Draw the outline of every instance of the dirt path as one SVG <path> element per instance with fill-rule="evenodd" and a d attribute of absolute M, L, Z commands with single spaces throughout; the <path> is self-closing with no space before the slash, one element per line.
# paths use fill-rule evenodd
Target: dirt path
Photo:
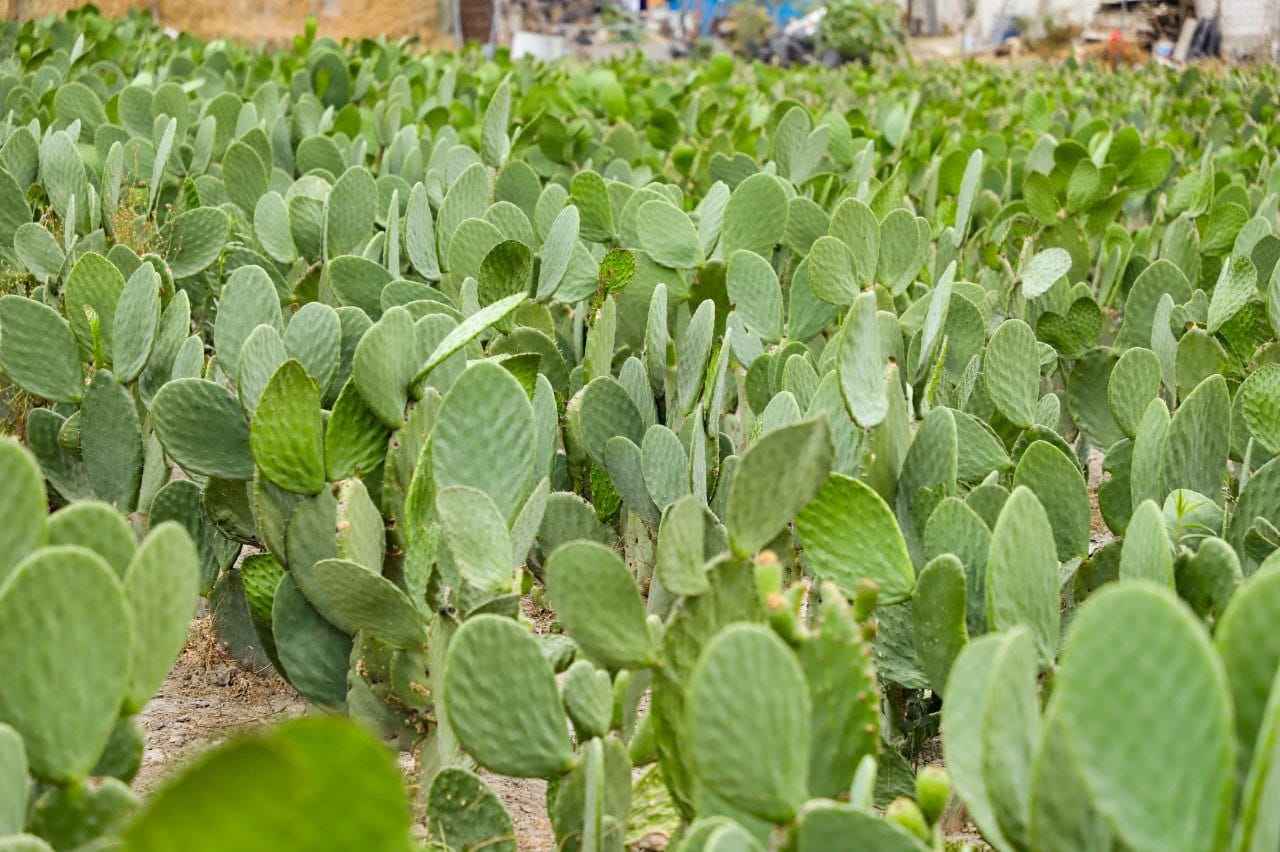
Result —
<path fill-rule="evenodd" d="M 273 671 L 258 673 L 245 669 L 223 651 L 212 633 L 208 617 L 194 618 L 188 641 L 163 685 L 138 716 L 147 738 L 142 767 L 132 784 L 135 790 L 145 794 L 161 783 L 170 771 L 232 735 L 300 716 L 306 711 L 306 701 Z M 505 803 L 514 821 L 519 849 L 531 852 L 547 852 L 555 849 L 554 834 L 546 813 L 546 782 L 540 779 L 517 779 L 481 773 Z M 401 764 L 408 769 L 409 762 L 402 759 Z"/>

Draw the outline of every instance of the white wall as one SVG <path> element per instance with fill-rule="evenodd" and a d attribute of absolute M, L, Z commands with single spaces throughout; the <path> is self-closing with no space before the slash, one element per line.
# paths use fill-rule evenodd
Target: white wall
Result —
<path fill-rule="evenodd" d="M 1224 54 L 1252 53 L 1260 49 L 1268 53 L 1280 29 L 1280 0 L 1221 0 L 1221 26 Z M 1197 0 L 1197 14 L 1203 18 L 1212 16 L 1219 7 L 1219 0 Z"/>
<path fill-rule="evenodd" d="M 1048 15 L 1061 22 L 1083 26 L 1087 24 L 1098 4 L 1096 0 L 974 0 L 974 17 L 973 34 L 980 39 L 985 40 L 1003 17 L 1024 18 L 1036 21 Z M 935 0 L 940 26 L 956 33 L 964 24 L 964 0 Z M 924 9 L 929 0 L 913 0 L 913 14 L 918 18 L 925 19 Z M 906 7 L 906 0 L 901 0 L 902 6 Z"/>

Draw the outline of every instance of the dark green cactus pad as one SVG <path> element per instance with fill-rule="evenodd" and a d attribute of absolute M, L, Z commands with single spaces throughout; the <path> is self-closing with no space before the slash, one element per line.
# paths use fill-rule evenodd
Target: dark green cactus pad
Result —
<path fill-rule="evenodd" d="M 474 773 L 460 767 L 448 767 L 439 772 L 433 780 L 427 798 L 427 811 L 428 827 L 431 837 L 459 852 L 484 849 L 496 852 L 516 852 L 515 830 L 510 815 L 497 795 Z"/>
<path fill-rule="evenodd" d="M 1120 841 L 1134 848 L 1220 848 L 1225 845 L 1236 757 L 1228 679 L 1204 629 L 1172 592 L 1147 583 L 1122 583 L 1099 591 L 1077 612 L 1066 641 L 1054 693 L 1083 778 L 1097 808 L 1115 828 Z M 1167 783 L 1150 785 L 1152 777 L 1163 777 Z"/>
<path fill-rule="evenodd" d="M 169 520 L 176 521 L 185 528 L 196 546 L 200 562 L 200 592 L 206 595 L 222 571 L 231 565 L 240 550 L 240 544 L 223 537 L 205 514 L 200 487 L 190 480 L 176 479 L 159 490 L 152 502 L 150 520 L 152 527 Z"/>
<path fill-rule="evenodd" d="M 876 755 L 879 744 L 879 692 L 869 643 L 863 638 L 861 626 L 854 621 L 850 606 L 838 590 L 829 584 L 824 586 L 820 613 L 816 631 L 806 637 L 796 650 L 807 682 L 811 705 L 808 788 L 811 796 L 837 796 L 847 792 L 857 767 L 864 757 Z"/>
<path fill-rule="evenodd" d="M 944 695 L 949 674 L 956 657 L 968 642 L 966 622 L 967 604 L 967 580 L 963 563 L 954 554 L 942 554 L 932 559 L 917 578 L 913 598 L 913 634 L 917 655 L 935 693 Z"/>
<path fill-rule="evenodd" d="M 323 591 L 325 599 L 341 614 L 343 623 L 351 625 L 394 648 L 410 650 L 420 649 L 426 642 L 426 623 L 403 591 L 392 582 L 362 566 L 352 562 L 331 559 L 318 561 L 312 568 L 313 582 Z"/>
<path fill-rule="evenodd" d="M 1212 537 L 1203 540 L 1194 554 L 1182 553 L 1175 561 L 1174 571 L 1176 589 L 1180 597 L 1188 603 L 1200 618 L 1214 622 L 1222 615 L 1235 593 L 1244 583 L 1243 571 L 1238 557 L 1233 549 L 1223 539 Z"/>
<path fill-rule="evenodd" d="M 505 520 L 509 522 L 519 510 L 535 480 L 533 476 L 535 429 L 533 411 L 528 397 L 518 380 L 496 363 L 480 362 L 470 366 L 454 383 L 445 396 L 432 431 L 432 461 L 437 487 L 466 486 L 480 490 L 491 498 Z"/>
<path fill-rule="evenodd" d="M 274 651 L 274 639 L 270 637 L 262 638 L 251 614 L 246 598 L 240 570 L 235 568 L 223 572 L 207 596 L 213 627 L 219 646 L 242 666 L 252 671 L 264 672 L 273 668 L 283 676 L 284 668 Z M 270 628 L 269 622 L 266 626 L 269 634 Z"/>
<path fill-rule="evenodd" d="M 222 535 L 230 540 L 244 544 L 254 543 L 258 535 L 252 500 L 252 484 L 244 481 L 209 478 L 201 490 L 202 504 L 207 518 Z"/>
<path fill-rule="evenodd" d="M 709 789 L 729 803 L 763 819 L 778 822 L 790 821 L 808 796 L 809 745 L 812 710 L 804 673 L 794 653 L 770 630 L 758 625 L 733 624 L 716 635 L 704 648 L 690 681 L 687 705 L 689 740 L 698 777 Z M 753 682 L 759 677 L 772 685 L 768 690 L 755 689 Z"/>
<path fill-rule="evenodd" d="M 986 577 L 988 623 L 993 630 L 1006 630 L 1018 624 L 1027 626 L 1034 638 L 1037 656 L 1041 670 L 1049 668 L 1055 660 L 1060 632 L 1058 566 L 1053 544 L 1053 530 L 1043 507 L 1030 489 L 1023 487 L 1014 490 L 1002 509 L 992 534 Z"/>
<path fill-rule="evenodd" d="M 216 383 L 201 379 L 188 378 L 173 381 L 165 385 L 153 400 L 151 412 L 154 428 L 168 455 L 188 472 L 228 479 L 248 480 L 253 477 L 254 467 L 250 444 L 250 430 L 236 398 Z"/>
<path fill-rule="evenodd" d="M 11 572 L 0 588 L 0 621 L 7 626 L 0 633 L 0 720 L 9 724 L 23 736 L 32 772 L 43 779 L 62 782 L 80 779 L 93 767 L 108 740 L 129 682 L 132 621 L 120 583 L 111 568 L 96 554 L 79 547 L 47 547 L 30 556 Z M 50 659 L 56 660 L 64 677 L 48 678 Z"/>
<path fill-rule="evenodd" d="M 56 849 L 73 849 L 82 848 L 98 838 L 114 834 L 139 804 L 138 796 L 131 791 L 127 784 L 114 777 L 92 779 L 64 787 L 51 787 L 42 793 L 32 805 L 28 828 L 35 834 L 46 840 Z"/>
<path fill-rule="evenodd" d="M 84 390 L 79 348 L 67 322 L 48 306 L 23 296 L 7 295 L 0 299 L 0 364 L 9 378 L 31 394 L 55 402 L 79 402 Z"/>
<path fill-rule="evenodd" d="M 739 556 L 749 556 L 766 545 L 800 512 L 827 482 L 834 452 L 825 418 L 818 418 L 782 428 L 766 435 L 744 455 L 730 489 L 726 521 L 730 549 Z"/>
<path fill-rule="evenodd" d="M 291 685 L 311 701 L 324 707 L 342 709 L 346 701 L 348 663 L 352 642 L 350 637 L 324 619 L 302 594 L 292 576 L 286 574 L 277 586 L 273 600 L 272 625 L 277 654 L 285 669 L 284 673 Z"/>
<path fill-rule="evenodd" d="M 875 580 L 880 590 L 880 600 L 886 604 L 898 603 L 909 598 L 915 579 L 914 570 L 901 532 L 891 510 L 875 491 L 861 481 L 833 473 L 810 502 L 796 517 L 796 527 L 810 571 L 821 579 L 833 581 L 848 597 L 856 596 L 858 584 L 865 579 Z"/>
<path fill-rule="evenodd" d="M 1058 560 L 1065 561 L 1075 556 L 1083 557 L 1088 554 L 1090 539 L 1090 510 L 1088 490 L 1083 476 L 1074 462 L 1055 446 L 1045 441 L 1034 441 L 1024 452 L 1014 472 L 1013 487 L 1025 486 L 1035 494 L 1047 514 L 1052 528 Z"/>
<path fill-rule="evenodd" d="M 392 433 L 362 399 L 354 383 L 348 381 L 339 392 L 326 423 L 324 432 L 325 476 L 330 482 L 371 472 L 385 458 L 388 437 Z"/>
<path fill-rule="evenodd" d="M 0 438 L 0 480 L 6 484 L 0 500 L 0 583 L 11 569 L 29 553 L 41 544 L 45 536 L 44 521 L 47 503 L 47 496 L 41 472 L 31 454 L 15 441 Z"/>
<path fill-rule="evenodd" d="M 580 659 L 571 664 L 566 671 L 562 687 L 562 699 L 566 712 L 573 724 L 576 737 L 579 742 L 584 742 L 594 737 L 602 737 L 609 731 L 613 708 L 613 687 L 607 672 L 597 668 L 585 660 Z"/>
<path fill-rule="evenodd" d="M 325 462 L 320 389 L 299 361 L 290 359 L 277 369 L 265 388 L 254 412 L 250 428 L 250 445 L 256 464 L 272 482 L 287 491 L 302 494 L 315 494 L 325 485 Z"/>
<path fill-rule="evenodd" d="M 345 718 L 308 718 L 292 721 L 259 734 L 242 737 L 205 753 L 156 794 L 123 832 L 124 848 L 133 852 L 156 852 L 176 848 L 198 852 L 233 849 L 251 852 L 286 849 L 409 849 L 409 814 L 398 769 L 383 744 Z M 279 795 L 285 789 L 297 807 L 282 807 Z M 192 813 L 207 814 L 203 820 L 191 820 Z M 362 803 L 358 809 L 348 807 L 353 800 Z"/>
<path fill-rule="evenodd" d="M 483 766 L 497 773 L 519 777 L 547 777 L 569 770 L 573 761 L 568 732 L 552 669 L 532 637 L 513 620 L 493 615 L 478 615 L 465 621 L 449 645 L 444 671 L 444 698 L 450 723 L 461 745 Z M 503 667 L 492 666 L 493 659 L 505 660 Z"/>
<path fill-rule="evenodd" d="M 805 806 L 797 822 L 795 840 L 797 852 L 822 852 L 838 848 L 861 849 L 874 849 L 878 852 L 921 852 L 928 848 L 920 840 L 898 825 L 871 812 L 853 806 L 832 801 L 814 801 Z"/>
<path fill-rule="evenodd" d="M 86 501 L 72 504 L 59 510 L 49 517 L 46 529 L 47 543 L 56 546 L 79 546 L 89 549 L 105 560 L 119 578 L 123 579 L 137 546 L 134 532 L 121 515 L 106 504 L 96 501 Z"/>
<path fill-rule="evenodd" d="M 655 654 L 644 611 L 644 603 L 630 573 L 619 556 L 607 547 L 593 542 L 578 541 L 566 544 L 551 554 L 544 569 L 548 598 L 568 632 L 585 654 L 609 669 L 646 667 L 654 662 Z"/>
<path fill-rule="evenodd" d="M 122 386 L 108 370 L 100 370 L 95 373 L 82 402 L 81 415 L 88 428 L 82 428 L 80 451 L 90 481 L 99 497 L 125 513 L 133 511 L 137 505 L 143 470 L 143 437 L 136 404 L 128 390 Z"/>

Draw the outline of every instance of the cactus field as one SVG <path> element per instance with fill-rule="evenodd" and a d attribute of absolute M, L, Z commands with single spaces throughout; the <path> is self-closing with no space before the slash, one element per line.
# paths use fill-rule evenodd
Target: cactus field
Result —
<path fill-rule="evenodd" d="M 591 65 L 426 53 L 407 40 L 332 41 L 309 30 L 276 51 L 164 32 L 140 16 L 112 21 L 90 12 L 0 27 L 0 485 L 0 850 L 504 852 L 533 848 L 495 788 L 509 779 L 539 779 L 557 851 L 902 852 L 961 849 L 1275 852 L 1280 842 L 1280 79 L 1276 67 L 1113 70 L 1073 64 L 768 67 L 719 55 L 667 66 L 632 57 Z M 196 611 L 211 613 L 218 641 L 247 668 L 272 671 L 307 701 L 307 717 L 242 733 L 173 768 L 143 796 L 131 786 L 148 744 L 140 716 L 180 655 Z"/>

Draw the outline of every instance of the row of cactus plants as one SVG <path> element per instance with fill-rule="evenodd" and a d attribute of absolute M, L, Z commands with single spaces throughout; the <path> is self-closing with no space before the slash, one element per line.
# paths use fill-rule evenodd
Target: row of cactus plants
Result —
<path fill-rule="evenodd" d="M 1051 81 L 1036 69 L 930 68 L 920 86 L 892 68 L 781 71 L 726 61 L 657 68 L 635 58 L 592 69 L 417 54 L 404 42 L 340 43 L 308 33 L 276 53 L 165 36 L 140 16 L 114 23 L 90 12 L 2 29 L 0 183 L 0 370 L 34 405 L 0 455 L 6 486 L 0 578 L 0 723 L 1 849 L 100 844 L 331 848 L 336 836 L 396 849 L 414 846 L 396 771 L 375 742 L 413 754 L 417 808 L 435 849 L 516 848 L 511 817 L 477 771 L 548 780 L 547 812 L 560 848 L 620 848 L 656 831 L 688 849 L 942 848 L 952 788 L 988 844 L 1002 849 L 1270 849 L 1280 831 L 1273 696 L 1280 646 L 1266 630 L 1280 535 L 1279 237 L 1280 171 L 1271 144 L 1273 70 L 1124 76 L 1078 67 Z M 220 639 L 247 665 L 273 668 L 315 707 L 356 721 L 308 720 L 213 751 L 139 809 L 127 787 L 143 747 L 135 718 L 181 646 L 197 594 L 208 597 Z M 381 805 L 349 824 L 318 812 L 342 808 L 346 776 Z M 923 746 L 941 732 L 947 774 L 921 763 Z M 207 797 L 232 785 L 253 817 Z M 527 606 L 548 608 L 556 630 L 531 630 Z M 299 790 L 296 806 L 260 807 L 285 785 Z"/>

